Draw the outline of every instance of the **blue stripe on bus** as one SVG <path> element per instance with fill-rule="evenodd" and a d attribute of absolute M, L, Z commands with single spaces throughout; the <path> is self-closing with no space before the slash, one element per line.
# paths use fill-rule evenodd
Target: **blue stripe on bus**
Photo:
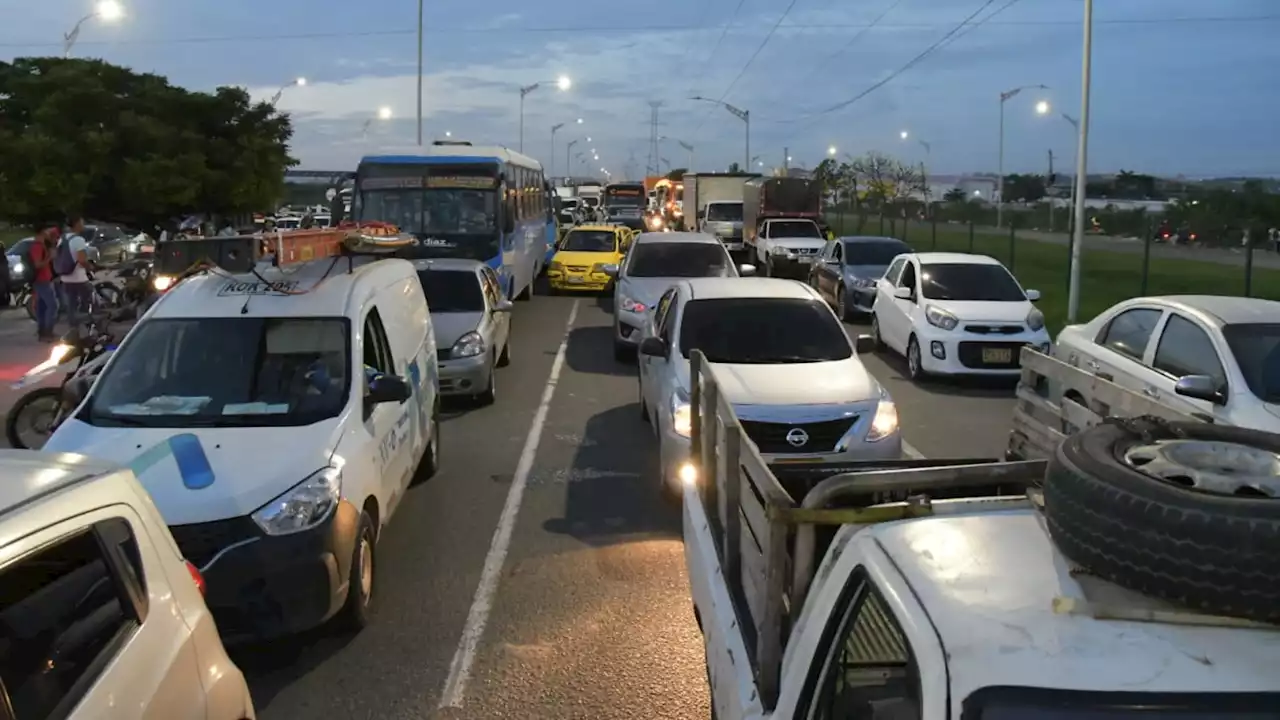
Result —
<path fill-rule="evenodd" d="M 368 156 L 362 159 L 361 163 L 408 164 L 480 164 L 505 162 L 501 158 L 490 156 L 429 156 L 394 155 L 390 156 Z"/>

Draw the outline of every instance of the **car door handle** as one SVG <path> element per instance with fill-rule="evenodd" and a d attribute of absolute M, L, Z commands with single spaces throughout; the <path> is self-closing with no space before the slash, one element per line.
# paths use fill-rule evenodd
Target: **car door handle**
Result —
<path fill-rule="evenodd" d="M 1111 373 L 1099 372 L 1094 373 L 1097 378 L 1107 381 L 1114 381 L 1114 377 Z"/>
<path fill-rule="evenodd" d="M 1142 391 L 1143 394 L 1149 397 L 1156 398 L 1160 396 L 1159 390 L 1152 386 L 1145 386 Z"/>
<path fill-rule="evenodd" d="M 1085 366 L 1088 370 L 1096 372 L 1096 371 L 1100 370 L 1100 364 L 1093 360 L 1089 360 L 1085 362 Z"/>

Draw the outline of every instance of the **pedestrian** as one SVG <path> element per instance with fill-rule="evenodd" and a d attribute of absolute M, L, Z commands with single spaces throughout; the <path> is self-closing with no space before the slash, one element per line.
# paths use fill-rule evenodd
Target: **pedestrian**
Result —
<path fill-rule="evenodd" d="M 56 223 L 49 222 L 38 225 L 34 240 L 28 252 L 33 269 L 32 280 L 38 341 L 51 342 L 55 339 L 54 330 L 58 312 L 58 301 L 54 281 L 53 262 L 57 248 Z"/>
<path fill-rule="evenodd" d="M 83 238 L 84 226 L 83 218 L 74 214 L 68 219 L 66 235 L 55 256 L 53 269 L 61 281 L 67 302 L 68 319 L 73 328 L 77 328 L 81 320 L 89 311 L 92 295 L 91 277 L 87 255 L 88 242 Z"/>

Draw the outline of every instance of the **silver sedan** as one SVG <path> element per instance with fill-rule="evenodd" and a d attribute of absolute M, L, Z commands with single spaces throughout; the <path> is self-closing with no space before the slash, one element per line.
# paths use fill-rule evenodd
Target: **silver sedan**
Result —
<path fill-rule="evenodd" d="M 503 297 L 496 273 L 486 265 L 477 261 L 454 259 L 414 261 L 427 299 L 438 350 L 440 394 L 446 396 L 462 396 L 471 398 L 482 404 L 492 404 L 496 399 L 496 368 L 510 364 L 511 352 L 509 343 L 512 303 Z"/>

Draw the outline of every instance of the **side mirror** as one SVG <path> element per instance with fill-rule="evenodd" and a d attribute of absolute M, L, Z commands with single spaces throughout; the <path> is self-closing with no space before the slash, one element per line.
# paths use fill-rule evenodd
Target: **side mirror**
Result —
<path fill-rule="evenodd" d="M 620 270 L 619 266 L 610 264 L 607 264 L 602 267 L 603 272 L 610 277 L 615 279 L 619 276 Z"/>
<path fill-rule="evenodd" d="M 669 349 L 666 342 L 662 338 L 656 337 L 648 337 L 643 340 L 639 346 L 638 351 L 641 355 L 665 358 L 669 356 Z"/>
<path fill-rule="evenodd" d="M 1175 393 L 1181 396 L 1206 401 L 1216 405 L 1226 405 L 1226 397 L 1224 393 L 1211 377 L 1204 375 L 1189 375 L 1179 378 L 1175 385 Z"/>
<path fill-rule="evenodd" d="M 874 339 L 871 335 L 863 334 L 859 334 L 855 340 L 855 352 L 858 354 L 870 354 L 874 352 L 875 348 L 875 343 Z"/>
<path fill-rule="evenodd" d="M 368 384 L 368 391 L 366 395 L 366 402 L 371 405 L 387 403 L 402 403 L 411 397 L 410 387 L 404 379 L 397 376 L 384 374 L 374 377 Z"/>
<path fill-rule="evenodd" d="M 901 287 L 895 287 L 893 295 L 896 299 L 913 300 L 914 294 L 911 288 L 899 286 Z"/>
<path fill-rule="evenodd" d="M 755 265 L 751 264 L 743 264 L 738 266 L 739 275 L 742 277 L 751 277 L 756 275 L 757 269 Z"/>
<path fill-rule="evenodd" d="M 491 311 L 495 313 L 508 313 L 513 311 L 514 305 L 510 300 L 504 299 L 500 299 L 495 305 Z"/>
<path fill-rule="evenodd" d="M 1041 294 L 1038 290 L 1034 289 L 1026 289 L 1025 293 L 1027 300 L 1033 302 L 1040 300 Z"/>

